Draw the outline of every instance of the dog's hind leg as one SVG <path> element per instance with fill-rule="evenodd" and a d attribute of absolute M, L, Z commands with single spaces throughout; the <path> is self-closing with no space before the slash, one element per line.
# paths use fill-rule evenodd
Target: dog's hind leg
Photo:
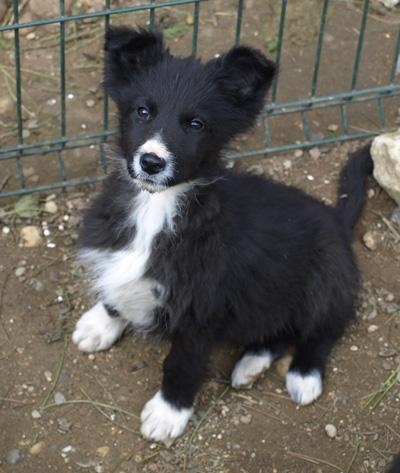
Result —
<path fill-rule="evenodd" d="M 263 372 L 270 368 L 272 362 L 283 354 L 287 347 L 284 342 L 278 341 L 280 342 L 257 344 L 251 345 L 247 347 L 233 369 L 231 377 L 231 386 L 237 389 L 246 389 L 250 388 Z"/>
<path fill-rule="evenodd" d="M 294 356 L 290 367 L 286 377 L 286 387 L 293 401 L 301 405 L 307 405 L 313 402 L 321 395 L 323 388 L 323 382 L 326 364 L 328 356 L 339 337 L 330 335 L 321 337 L 314 336 L 307 339 L 296 344 Z"/>

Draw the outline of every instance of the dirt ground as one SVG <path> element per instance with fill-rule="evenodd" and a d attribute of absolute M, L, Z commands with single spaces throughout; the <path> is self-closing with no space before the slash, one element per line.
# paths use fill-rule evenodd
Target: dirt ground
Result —
<path fill-rule="evenodd" d="M 213 356 L 207 380 L 197 400 L 195 413 L 184 436 L 168 447 L 144 440 L 138 432 L 140 410 L 160 385 L 162 362 L 168 350 L 168 343 L 127 335 L 109 351 L 89 356 L 78 352 L 69 340 L 75 321 L 91 305 L 83 269 L 75 262 L 75 244 L 82 212 L 98 188 L 91 186 L 45 194 L 28 201 L 28 209 L 16 211 L 15 200 L 1 200 L 0 231 L 0 472 L 17 472 L 192 473 L 269 473 L 382 472 L 400 447 L 400 228 L 389 221 L 395 203 L 370 179 L 367 208 L 354 233 L 354 245 L 364 279 L 357 319 L 331 357 L 323 396 L 310 407 L 297 408 L 289 398 L 284 385 L 285 359 L 278 363 L 249 390 L 236 391 L 229 387 L 230 372 L 238 355 L 238 349 L 222 345 Z M 27 69 L 23 84 L 26 108 L 24 125 L 28 143 L 54 138 L 59 134 L 59 103 L 49 104 L 59 90 L 56 33 L 52 28 L 35 29 L 36 38 L 23 37 L 23 67 Z M 67 90 L 73 97 L 67 101 L 67 133 L 96 131 L 101 124 L 102 98 L 97 88 L 101 73 L 99 24 L 90 21 L 68 34 L 81 36 L 68 44 L 71 49 L 67 55 Z M 337 175 L 349 152 L 361 144 L 356 142 L 313 150 L 244 161 L 235 165 L 242 170 L 266 175 L 301 188 L 330 204 L 335 203 Z M 311 78 L 320 1 L 300 0 L 289 7 L 278 98 L 282 101 L 305 96 Z M 360 18 L 360 2 L 333 2 L 327 25 L 326 54 L 322 56 L 320 93 L 348 90 Z M 372 2 L 362 66 L 359 86 L 384 85 L 392 53 L 397 16 Z M 199 54 L 207 58 L 231 45 L 233 37 L 236 1 L 216 0 L 202 4 L 199 45 Z M 243 39 L 267 51 L 272 49 L 280 12 L 271 1 L 247 0 L 243 28 Z M 159 17 L 173 50 L 183 53 L 190 51 L 190 26 L 192 8 L 169 9 Z M 78 149 L 65 153 L 68 178 L 94 174 L 98 167 L 98 149 Z M 58 159 L 40 156 L 25 159 L 29 186 L 46 184 L 58 176 Z M 303 136 L 298 116 L 275 120 L 271 127 L 275 144 L 290 143 Z M 379 127 L 375 105 L 364 105 L 350 114 L 354 128 L 374 130 Z M 7 71 L 13 60 L 10 39 L 3 38 L 0 47 L 0 99 L 7 97 Z M 311 122 L 311 134 L 331 133 L 327 126 L 340 123 L 337 112 L 316 112 Z M 15 137 L 13 107 L 0 116 L 1 146 L 13 145 Z M 27 224 L 39 227 L 42 241 L 36 248 L 23 248 L 20 233 Z M 260 145 L 260 126 L 254 132 L 237 141 L 233 150 L 248 150 Z M 9 175 L 5 190 L 16 189 L 15 163 L 0 163 L 0 182 Z M 395 126 L 399 102 L 393 99 L 386 105 L 388 127 Z M 374 248 L 368 249 L 362 241 L 366 232 L 370 232 Z M 137 24 L 149 18 L 145 14 L 128 17 Z M 336 435 L 331 439 L 324 430 L 327 425 L 333 425 Z M 84 1 L 75 3 L 76 10 L 88 8 Z"/>

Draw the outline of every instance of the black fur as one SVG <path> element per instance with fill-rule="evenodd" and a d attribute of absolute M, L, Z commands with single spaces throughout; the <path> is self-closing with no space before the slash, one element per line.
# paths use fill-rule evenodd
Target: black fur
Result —
<path fill-rule="evenodd" d="M 179 408 L 191 406 L 204 376 L 210 351 L 219 340 L 227 339 L 249 351 L 268 348 L 277 356 L 291 344 L 295 349 L 291 370 L 306 374 L 315 369 L 323 375 L 328 355 L 354 315 L 354 301 L 358 290 L 360 277 L 351 246 L 351 231 L 362 210 L 365 200 L 365 180 L 372 166 L 368 147 L 353 154 L 342 173 L 339 193 L 344 195 L 337 208 L 328 207 L 298 190 L 263 178 L 226 171 L 219 165 L 222 151 L 232 138 L 253 125 L 275 73 L 275 66 L 258 51 L 244 46 L 236 47 L 221 57 L 204 64 L 193 58 L 175 58 L 167 51 L 160 35 L 125 28 L 111 30 L 106 39 L 106 66 L 104 86 L 118 104 L 120 125 L 118 169 L 109 176 L 100 195 L 86 215 L 81 236 L 81 247 L 119 250 L 135 237 L 136 228 L 125 224 L 130 206 L 139 191 L 133 183 L 127 169 L 135 150 L 161 128 L 167 144 L 176 158 L 176 172 L 169 182 L 169 186 L 196 179 L 208 179 L 209 184 L 195 187 L 187 193 L 175 222 L 175 233 L 161 231 L 154 242 L 147 274 L 165 288 L 164 304 L 157 317 L 172 339 L 171 350 L 164 363 L 163 396 Z M 146 124 L 139 122 L 135 112 L 144 102 L 154 118 Z M 200 117 L 206 125 L 200 133 L 189 130 L 185 124 L 193 117 Z"/>
<path fill-rule="evenodd" d="M 400 455 L 397 455 L 394 459 L 388 471 L 388 473 L 400 473 Z"/>

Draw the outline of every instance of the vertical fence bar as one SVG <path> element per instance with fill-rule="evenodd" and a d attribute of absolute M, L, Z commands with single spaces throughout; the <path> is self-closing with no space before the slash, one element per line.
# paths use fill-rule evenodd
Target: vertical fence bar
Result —
<path fill-rule="evenodd" d="M 352 79 L 351 84 L 351 90 L 354 90 L 357 82 L 359 70 L 361 59 L 362 51 L 364 43 L 364 38 L 367 20 L 368 18 L 369 4 L 369 0 L 364 0 L 363 12 L 361 22 L 358 42 L 356 52 L 355 63 L 354 63 Z"/>
<path fill-rule="evenodd" d="M 60 30 L 60 111 L 61 115 L 60 128 L 60 132 L 61 138 L 64 138 L 66 134 L 66 99 L 65 56 L 65 23 L 61 21 L 59 26 Z M 61 150 L 58 154 L 58 158 L 61 176 L 63 181 L 67 180 L 66 179 L 65 170 L 65 164 L 63 156 L 63 151 Z M 64 0 L 60 0 L 60 15 L 62 18 L 65 14 L 65 4 Z M 61 147 L 64 148 L 64 143 L 62 143 Z"/>
<path fill-rule="evenodd" d="M 283 37 L 285 25 L 285 20 L 287 5 L 287 0 L 282 0 L 281 5 L 281 10 L 279 28 L 278 32 L 277 47 L 276 53 L 275 60 L 279 67 L 282 49 Z M 278 80 L 279 79 L 275 78 L 272 89 L 272 102 L 276 101 L 277 92 Z"/>
<path fill-rule="evenodd" d="M 22 105 L 21 82 L 21 72 L 20 49 L 20 41 L 19 30 L 17 27 L 14 31 L 15 64 L 16 84 L 16 101 L 17 123 L 17 128 L 18 144 L 22 146 L 24 142 L 23 133 L 23 124 Z M 21 189 L 25 188 L 25 179 L 22 161 L 22 153 L 20 150 L 16 159 L 20 185 Z M 19 11 L 18 0 L 13 0 L 13 6 L 14 24 L 19 24 Z"/>
<path fill-rule="evenodd" d="M 103 130 L 104 132 L 108 131 L 109 127 L 109 98 L 107 92 L 103 89 Z M 100 164 L 104 172 L 108 171 L 107 170 L 107 163 L 104 149 L 106 141 L 106 138 L 103 138 L 100 144 Z M 105 12 L 104 17 L 104 26 L 105 34 L 108 30 L 110 25 L 110 16 L 108 12 L 110 8 L 110 4 L 111 0 L 105 0 L 104 7 Z"/>
<path fill-rule="evenodd" d="M 304 137 L 306 141 L 310 141 L 310 131 L 309 129 L 308 118 L 305 110 L 301 112 L 302 117 L 303 131 Z"/>
<path fill-rule="evenodd" d="M 196 0 L 196 3 L 194 4 L 193 21 L 193 25 L 192 46 L 192 56 L 196 56 L 197 52 L 198 40 L 199 22 L 200 12 L 200 1 L 202 0 Z"/>
<path fill-rule="evenodd" d="M 327 14 L 329 2 L 331 0 L 324 0 L 321 16 L 320 27 L 318 41 L 317 45 L 316 56 L 313 73 L 311 91 L 311 96 L 314 97 L 316 93 L 319 73 L 321 56 L 325 29 Z"/>
<path fill-rule="evenodd" d="M 384 103 L 382 98 L 378 98 L 379 113 L 380 127 L 382 130 L 385 126 L 385 116 Z"/>
<path fill-rule="evenodd" d="M 151 30 L 154 30 L 155 26 L 155 10 L 154 8 L 150 8 L 149 13 L 149 25 Z M 155 1 L 157 0 L 150 0 L 150 5 L 155 4 Z"/>
<path fill-rule="evenodd" d="M 395 81 L 396 76 L 399 71 L 400 73 L 400 27 L 399 29 L 397 39 L 392 67 L 390 78 L 390 82 L 392 85 Z"/>
<path fill-rule="evenodd" d="M 235 44 L 239 44 L 240 42 L 242 24 L 243 14 L 244 0 L 238 0 L 237 15 L 237 19 L 235 37 Z"/>
<path fill-rule="evenodd" d="M 342 128 L 342 132 L 347 135 L 348 133 L 349 125 L 348 114 L 347 105 L 343 104 L 340 106 L 341 118 Z"/>

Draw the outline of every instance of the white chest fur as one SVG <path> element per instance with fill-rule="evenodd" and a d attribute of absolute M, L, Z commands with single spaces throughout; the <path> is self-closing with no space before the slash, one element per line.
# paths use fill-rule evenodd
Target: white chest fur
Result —
<path fill-rule="evenodd" d="M 140 192 L 136 197 L 132 211 L 126 224 L 136 227 L 135 237 L 125 248 L 116 251 L 85 248 L 80 253 L 81 258 L 87 265 L 92 277 L 93 290 L 98 294 L 101 300 L 119 311 L 123 317 L 132 322 L 135 327 L 145 329 L 150 327 L 153 320 L 152 316 L 155 308 L 162 303 L 155 295 L 161 289 L 156 281 L 144 277 L 148 265 L 155 236 L 162 230 L 174 231 L 174 218 L 179 209 L 179 203 L 181 196 L 188 188 L 187 184 L 173 187 L 161 192 L 151 194 L 145 191 Z"/>

